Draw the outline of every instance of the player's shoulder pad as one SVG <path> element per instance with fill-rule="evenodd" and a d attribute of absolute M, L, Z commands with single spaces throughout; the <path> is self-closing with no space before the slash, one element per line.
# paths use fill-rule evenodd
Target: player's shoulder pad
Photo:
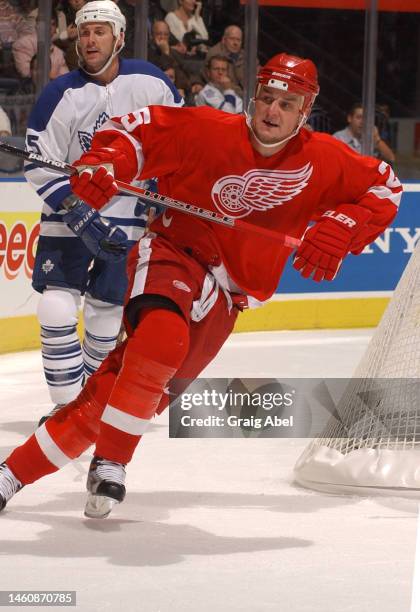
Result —
<path fill-rule="evenodd" d="M 84 72 L 80 69 L 76 69 L 58 77 L 49 82 L 42 91 L 30 114 L 28 122 L 28 128 L 32 129 L 39 132 L 44 131 L 54 111 L 68 89 L 79 89 L 85 86 L 88 81 Z"/>
<path fill-rule="evenodd" d="M 151 114 L 151 123 L 157 122 L 161 124 L 161 126 L 174 124 L 176 122 L 177 125 L 184 124 L 188 124 L 190 131 L 193 127 L 201 125 L 204 122 L 214 122 L 214 117 L 211 112 L 215 110 L 214 108 L 205 106 L 191 107 L 184 106 L 150 105 L 149 107 Z M 221 111 L 216 111 L 223 115 L 228 114 Z"/>
<path fill-rule="evenodd" d="M 141 74 L 155 76 L 159 78 L 164 74 L 162 70 L 153 64 L 145 60 L 135 59 L 131 59 L 121 58 L 119 65 L 119 70 L 118 74 L 123 75 Z"/>
<path fill-rule="evenodd" d="M 175 102 L 180 102 L 182 99 L 178 91 L 172 82 L 162 70 L 148 61 L 136 59 L 127 59 L 123 58 L 120 60 L 118 76 L 131 75 L 142 75 L 156 78 L 162 81 L 172 92 L 174 96 Z"/>
<path fill-rule="evenodd" d="M 201 120 L 205 121 L 209 123 L 214 123 L 215 126 L 220 125 L 222 126 L 228 124 L 243 123 L 245 120 L 245 116 L 240 113 L 228 113 L 210 106 L 200 106 L 198 107 L 191 107 L 201 114 Z"/>
<path fill-rule="evenodd" d="M 226 130 L 233 126 L 242 127 L 246 119 L 243 114 L 228 113 L 210 106 L 198 106 L 196 107 L 186 107 L 179 109 L 183 114 L 183 120 L 191 120 L 188 126 L 189 132 L 195 131 L 199 137 L 202 138 L 203 130 L 207 130 L 207 134 L 211 134 L 216 138 L 220 138 L 221 142 L 225 138 Z"/>

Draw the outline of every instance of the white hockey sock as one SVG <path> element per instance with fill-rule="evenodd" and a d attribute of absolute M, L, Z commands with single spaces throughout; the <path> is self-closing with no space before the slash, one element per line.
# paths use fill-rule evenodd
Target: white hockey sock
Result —
<path fill-rule="evenodd" d="M 83 385 L 84 373 L 82 351 L 76 329 L 77 321 L 77 308 L 78 296 L 63 290 L 47 290 L 42 295 L 38 308 L 38 315 L 41 326 L 41 336 L 43 367 L 51 398 L 54 404 L 65 404 L 73 400 L 78 394 Z"/>
<path fill-rule="evenodd" d="M 92 334 L 87 330 L 85 330 L 85 335 L 82 346 L 83 352 L 84 367 L 86 376 L 89 376 L 97 370 L 110 351 L 114 349 L 117 341 L 118 335 L 110 337 L 104 336 L 97 336 Z"/>
<path fill-rule="evenodd" d="M 82 386 L 84 372 L 82 354 L 80 343 L 75 326 L 61 327 L 53 327 L 41 326 L 41 337 L 43 364 L 45 377 L 49 388 L 52 401 L 56 404 L 63 404 L 67 403 L 76 397 Z"/>
<path fill-rule="evenodd" d="M 85 371 L 85 375 L 89 376 L 97 370 L 110 351 L 115 348 L 120 328 L 123 310 L 122 306 L 118 306 L 97 300 L 86 293 L 84 307 L 84 314 L 85 334 L 82 347 Z"/>

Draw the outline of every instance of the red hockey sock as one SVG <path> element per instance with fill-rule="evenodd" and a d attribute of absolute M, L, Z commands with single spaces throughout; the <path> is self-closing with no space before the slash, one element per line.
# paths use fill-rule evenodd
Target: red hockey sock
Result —
<path fill-rule="evenodd" d="M 164 309 L 149 309 L 144 312 L 135 332 L 128 340 L 122 367 L 101 419 L 100 433 L 97 441 L 95 454 L 109 460 L 125 464 L 129 462 L 136 447 L 150 420 L 155 413 L 165 388 L 182 363 L 188 351 L 189 335 L 188 325 L 181 315 Z"/>

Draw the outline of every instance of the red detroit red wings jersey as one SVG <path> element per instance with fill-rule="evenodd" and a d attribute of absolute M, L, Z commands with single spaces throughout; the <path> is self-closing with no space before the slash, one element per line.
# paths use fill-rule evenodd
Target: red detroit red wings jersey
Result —
<path fill-rule="evenodd" d="M 349 147 L 328 135 L 303 130 L 278 153 L 264 158 L 252 148 L 245 116 L 225 113 L 208 108 L 175 108 L 152 106 L 121 118 L 116 118 L 106 123 L 93 139 L 93 147 L 110 146 L 125 149 L 132 159 L 136 150 L 141 179 L 158 177 L 160 193 L 263 227 L 301 238 L 310 221 L 318 219 L 325 211 L 334 209 L 341 204 L 355 203 L 372 211 L 370 223 L 361 237 L 361 248 L 378 236 L 394 217 L 400 199 L 401 187 L 392 170 L 386 163 L 354 153 Z M 151 226 L 152 230 L 167 237 L 174 243 L 189 250 L 205 264 L 213 266 L 224 265 L 228 274 L 243 292 L 263 301 L 273 294 L 291 249 L 278 244 L 275 240 L 244 230 L 231 229 L 169 209 Z"/>

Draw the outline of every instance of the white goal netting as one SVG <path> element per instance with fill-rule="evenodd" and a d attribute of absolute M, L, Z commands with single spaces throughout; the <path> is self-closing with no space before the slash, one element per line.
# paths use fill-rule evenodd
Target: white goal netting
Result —
<path fill-rule="evenodd" d="M 420 240 L 402 276 L 380 323 L 363 357 L 337 406 L 338 418 L 331 418 L 321 435 L 309 444 L 295 465 L 295 477 L 298 483 L 310 488 L 331 492 L 382 493 L 413 496 L 420 496 Z"/>

